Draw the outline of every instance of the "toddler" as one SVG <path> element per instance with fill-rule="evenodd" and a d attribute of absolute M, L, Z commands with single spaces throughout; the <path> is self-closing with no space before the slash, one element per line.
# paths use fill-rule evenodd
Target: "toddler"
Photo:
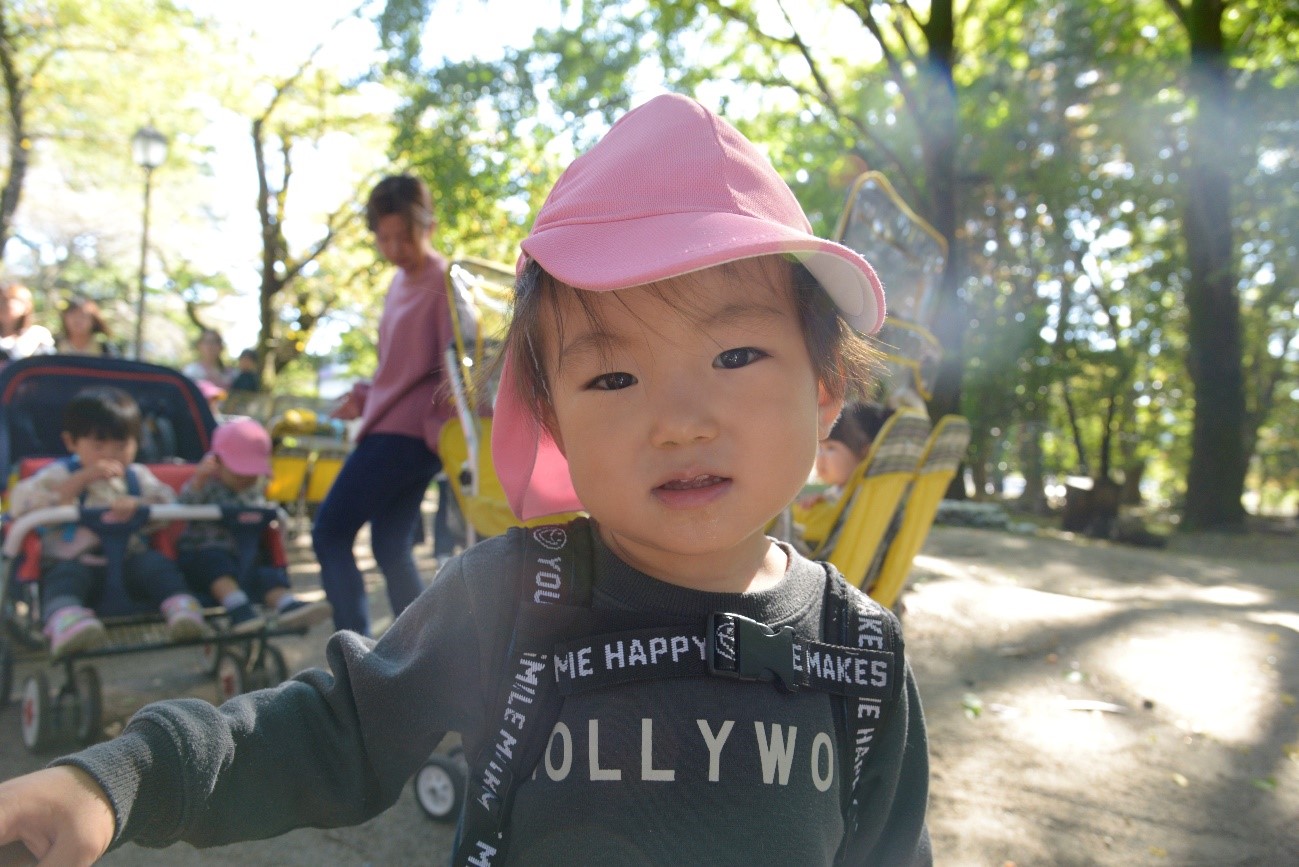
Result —
<path fill-rule="evenodd" d="M 852 588 L 833 570 L 764 535 L 764 527 L 796 497 L 852 383 L 862 376 L 869 352 L 852 328 L 871 333 L 883 318 L 883 291 L 870 265 L 849 249 L 816 238 L 792 193 L 757 149 L 734 129 L 691 99 L 667 94 L 629 112 L 558 180 L 524 242 L 495 415 L 493 455 L 510 504 L 519 518 L 583 509 L 591 517 L 489 538 L 450 561 L 376 643 L 342 630 L 329 642 L 329 667 L 215 708 L 200 701 L 159 702 L 140 711 L 119 737 L 0 787 L 0 843 L 21 839 L 37 853 L 80 865 L 124 841 L 207 845 L 366 820 L 394 802 L 447 730 L 460 731 L 473 770 L 454 861 L 457 865 L 578 864 L 910 865 L 931 863 L 925 820 L 928 773 L 924 720 L 893 616 Z"/>
<path fill-rule="evenodd" d="M 109 508 L 111 516 L 128 521 L 139 506 L 174 502 L 174 492 L 141 464 L 134 463 L 142 421 L 138 406 L 128 393 L 108 386 L 82 390 L 66 406 L 62 422 L 62 439 L 71 457 L 53 462 L 29 478 L 15 484 L 11 497 L 11 512 L 15 517 L 45 507 L 73 504 Z M 106 581 L 106 563 L 97 534 L 83 526 L 47 527 L 42 533 L 43 618 L 52 656 L 57 658 L 102 644 L 106 630 L 92 608 Z M 130 537 L 121 577 L 128 595 L 159 606 L 172 639 L 198 638 L 207 632 L 198 601 L 188 591 L 175 563 L 148 545 L 147 531 Z"/>
<path fill-rule="evenodd" d="M 834 520 L 842 513 L 836 508 L 844 487 L 858 465 L 866 458 L 876 437 L 892 411 L 876 403 L 854 403 L 847 406 L 835 423 L 826 439 L 819 443 L 815 465 L 816 478 L 827 486 L 824 490 L 799 499 L 792 509 L 794 522 L 802 528 L 800 538 L 810 547 L 814 547 L 826 539 L 833 529 Z"/>
<path fill-rule="evenodd" d="M 259 565 L 240 584 L 238 546 L 229 530 L 220 522 L 198 521 L 190 522 L 178 541 L 178 561 L 192 590 L 200 594 L 210 594 L 225 610 L 234 632 L 253 632 L 264 626 L 264 618 L 254 610 L 249 592 L 257 594 L 267 610 L 274 612 L 277 625 L 289 628 L 310 626 L 329 618 L 333 612 L 327 602 L 307 602 L 294 596 L 283 568 Z M 269 505 L 264 493 L 265 478 L 271 474 L 271 439 L 264 427 L 252 418 L 241 418 L 221 424 L 213 435 L 211 451 L 200 462 L 193 477 L 181 488 L 180 503 L 262 508 Z"/>

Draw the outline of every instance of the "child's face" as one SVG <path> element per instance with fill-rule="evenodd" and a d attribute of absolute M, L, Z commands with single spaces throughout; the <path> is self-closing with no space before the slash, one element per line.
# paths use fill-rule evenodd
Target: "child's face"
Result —
<path fill-rule="evenodd" d="M 82 307 L 72 307 L 63 313 L 63 325 L 67 334 L 76 337 L 83 337 L 92 333 L 94 323 L 90 313 Z"/>
<path fill-rule="evenodd" d="M 103 439 L 91 436 L 84 436 L 75 438 L 64 432 L 63 437 L 64 443 L 69 452 L 77 456 L 83 466 L 90 466 L 104 460 L 113 460 L 125 466 L 134 462 L 138 444 L 134 438 L 120 439 Z"/>
<path fill-rule="evenodd" d="M 848 480 L 859 461 L 857 455 L 844 443 L 835 439 L 825 439 L 819 446 L 815 465 L 817 477 L 828 485 L 842 485 Z"/>
<path fill-rule="evenodd" d="M 375 232 L 375 242 L 382 256 L 390 263 L 405 271 L 415 270 L 423 260 L 424 253 L 422 241 L 417 231 L 402 214 L 390 214 L 382 217 L 377 221 Z"/>
<path fill-rule="evenodd" d="M 634 566 L 657 576 L 694 574 L 763 556 L 769 547 L 763 529 L 795 496 L 807 478 L 820 439 L 827 434 L 842 402 L 828 397 L 816 378 L 794 306 L 786 269 L 769 260 L 749 260 L 727 268 L 714 268 L 662 283 L 663 294 L 645 287 L 583 295 L 600 320 L 593 323 L 570 293 L 560 292 L 562 334 L 552 320 L 544 333 L 557 334 L 544 349 L 552 400 L 552 434 L 568 461 L 575 490 L 597 522 L 604 540 Z"/>
<path fill-rule="evenodd" d="M 218 458 L 219 472 L 219 478 L 225 486 L 236 492 L 242 492 L 252 487 L 258 483 L 260 477 L 255 475 L 251 476 L 238 474 L 232 471 L 223 464 L 219 463 Z"/>

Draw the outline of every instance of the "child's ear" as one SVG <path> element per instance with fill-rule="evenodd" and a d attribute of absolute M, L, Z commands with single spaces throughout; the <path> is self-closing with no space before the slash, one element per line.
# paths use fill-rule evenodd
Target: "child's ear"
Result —
<path fill-rule="evenodd" d="M 845 402 L 843 397 L 832 397 L 822 381 L 818 386 L 818 441 L 823 441 L 828 437 L 843 408 Z"/>
<path fill-rule="evenodd" d="M 67 432 L 61 432 L 61 438 L 66 450 L 71 454 L 75 451 L 75 444 L 76 440 Z"/>

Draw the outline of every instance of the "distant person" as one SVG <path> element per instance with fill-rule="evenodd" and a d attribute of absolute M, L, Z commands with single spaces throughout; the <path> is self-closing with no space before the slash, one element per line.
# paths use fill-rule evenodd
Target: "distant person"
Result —
<path fill-rule="evenodd" d="M 321 567 L 321 582 L 334 611 L 334 627 L 369 635 L 371 624 L 365 586 L 352 549 L 361 526 L 370 523 L 370 546 L 386 581 L 387 596 L 396 617 L 419 595 L 422 585 L 412 549 L 422 533 L 421 505 L 431 481 L 442 467 L 436 448 L 442 424 L 454 414 L 443 356 L 454 337 L 447 296 L 447 260 L 431 246 L 436 224 L 430 192 L 424 182 L 409 174 L 384 177 L 372 190 L 366 205 L 367 223 L 381 255 L 398 268 L 385 297 L 378 337 L 378 365 L 371 383 L 359 383 L 337 405 L 332 416 L 344 420 L 362 418 L 354 450 L 350 453 L 316 515 L 312 535 L 314 550 Z"/>
<path fill-rule="evenodd" d="M 55 348 L 54 337 L 48 329 L 34 322 L 34 299 L 29 287 L 14 281 L 0 283 L 0 362 L 19 359 L 31 356 L 52 353 Z"/>
<path fill-rule="evenodd" d="M 223 390 L 229 389 L 233 375 L 224 360 L 224 340 L 218 331 L 210 328 L 204 328 L 195 344 L 198 359 L 185 366 L 181 371 L 196 382 L 205 380 Z"/>
<path fill-rule="evenodd" d="M 305 601 L 294 596 L 285 569 L 264 564 L 255 566 L 247 576 L 239 573 L 239 548 L 229 530 L 221 522 L 199 521 L 190 522 L 177 542 L 179 564 L 194 593 L 209 595 L 225 609 L 233 632 L 250 632 L 262 628 L 266 618 L 254 608 L 254 598 L 284 628 L 306 627 L 330 618 L 329 603 Z M 241 418 L 221 424 L 213 434 L 211 450 L 198 465 L 191 480 L 181 487 L 179 503 L 242 507 L 266 507 L 265 480 L 271 473 L 272 438 L 262 425 L 252 418 Z"/>
<path fill-rule="evenodd" d="M 56 344 L 56 353 L 68 355 L 103 356 L 115 356 L 119 354 L 111 339 L 111 332 L 102 315 L 100 307 L 95 300 L 83 297 L 73 297 L 67 301 L 61 312 L 61 333 Z"/>
<path fill-rule="evenodd" d="M 109 387 L 91 387 L 76 394 L 64 410 L 61 437 L 71 457 L 54 461 L 29 478 L 15 483 L 11 497 L 11 513 L 16 516 L 46 507 L 77 504 L 92 507 L 106 507 L 121 520 L 129 519 L 141 505 L 174 503 L 174 492 L 145 466 L 134 462 L 141 433 L 141 413 L 134 399 L 124 391 Z M 54 658 L 95 646 L 105 640 L 105 629 L 92 606 L 108 579 L 99 536 L 76 523 L 49 528 L 43 535 L 42 588 L 44 631 Z M 176 640 L 200 637 L 208 632 L 198 600 L 189 593 L 176 563 L 148 545 L 148 525 L 129 539 L 121 577 L 128 595 L 158 606 L 166 621 L 169 636 Z"/>
<path fill-rule="evenodd" d="M 259 361 L 257 353 L 254 349 L 249 348 L 241 351 L 237 360 L 237 372 L 230 384 L 229 388 L 231 392 L 240 391 L 252 393 L 260 392 L 262 388 L 259 370 Z"/>
<path fill-rule="evenodd" d="M 800 537 L 811 549 L 825 541 L 842 513 L 837 507 L 847 482 L 859 464 L 867 457 L 876 438 L 893 410 L 875 403 L 854 403 L 846 406 L 826 438 L 819 443 L 815 465 L 816 478 L 827 487 L 822 491 L 799 499 L 792 508 L 793 519 L 802 529 Z"/>

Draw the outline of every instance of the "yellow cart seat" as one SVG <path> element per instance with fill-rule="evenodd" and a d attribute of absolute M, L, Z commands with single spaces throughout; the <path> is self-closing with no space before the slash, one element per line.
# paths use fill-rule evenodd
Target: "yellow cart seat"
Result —
<path fill-rule="evenodd" d="M 268 500 L 278 503 L 296 503 L 301 494 L 307 476 L 310 459 L 309 453 L 286 453 L 272 454 L 271 465 L 272 472 L 266 488 L 266 496 Z"/>
<path fill-rule="evenodd" d="M 929 419 L 921 413 L 901 411 L 890 416 L 840 499 L 842 512 L 837 531 L 830 534 L 814 552 L 814 557 L 828 560 L 855 586 L 860 587 L 899 505 L 916 475 L 930 431 Z"/>
<path fill-rule="evenodd" d="M 962 416 L 950 415 L 941 418 L 929 438 L 916 480 L 906 501 L 900 528 L 886 551 L 878 577 L 868 591 L 870 596 L 886 607 L 893 607 L 905 586 L 914 558 L 921 548 L 932 526 L 939 506 L 965 454 L 971 434 L 969 422 Z"/>

